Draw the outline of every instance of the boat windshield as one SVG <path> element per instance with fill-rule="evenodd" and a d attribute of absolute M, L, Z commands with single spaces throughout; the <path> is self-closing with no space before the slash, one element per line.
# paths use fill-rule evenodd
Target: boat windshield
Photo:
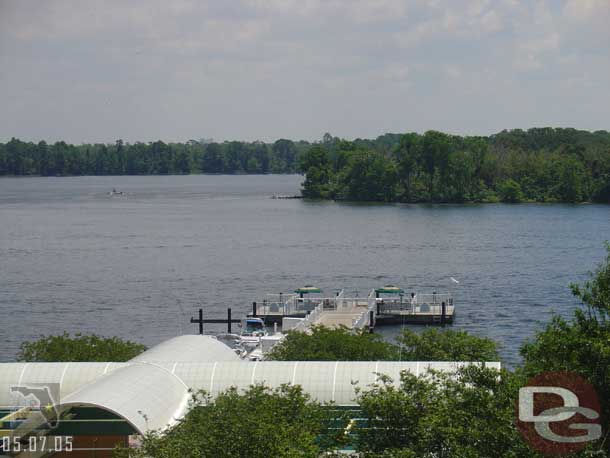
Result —
<path fill-rule="evenodd" d="M 262 321 L 256 320 L 247 320 L 246 323 L 245 332 L 250 333 L 256 332 L 259 331 L 264 331 L 264 325 Z"/>

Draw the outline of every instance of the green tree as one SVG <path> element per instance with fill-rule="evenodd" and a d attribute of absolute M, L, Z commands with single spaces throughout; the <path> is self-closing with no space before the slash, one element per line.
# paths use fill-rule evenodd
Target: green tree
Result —
<path fill-rule="evenodd" d="M 133 358 L 146 350 L 146 346 L 127 340 L 120 339 L 116 337 L 107 338 L 96 335 L 84 335 L 77 333 L 73 337 L 66 333 L 55 336 L 43 336 L 37 340 L 22 343 L 17 361 L 36 362 L 122 362 Z"/>
<path fill-rule="evenodd" d="M 211 143 L 206 146 L 205 151 L 202 158 L 201 167 L 201 171 L 205 173 L 220 173 L 224 170 L 223 157 L 221 148 L 219 144 L 215 143 Z"/>
<path fill-rule="evenodd" d="M 180 146 L 174 158 L 174 162 L 172 166 L 172 172 L 180 174 L 189 174 L 191 170 L 191 162 L 190 157 L 187 151 L 181 146 Z"/>
<path fill-rule="evenodd" d="M 343 199 L 357 201 L 392 201 L 395 197 L 396 175 L 396 170 L 394 164 L 380 153 L 372 151 L 355 151 L 349 156 L 346 166 L 337 177 L 338 194 Z"/>
<path fill-rule="evenodd" d="M 451 178 L 445 188 L 444 200 L 455 202 L 464 202 L 470 200 L 476 200 L 477 196 L 477 191 L 476 186 L 478 182 L 475 176 L 475 165 L 471 152 L 467 151 L 458 151 L 451 154 L 449 160 L 449 170 L 448 174 Z"/>
<path fill-rule="evenodd" d="M 509 203 L 520 203 L 523 199 L 523 194 L 521 190 L 521 186 L 516 181 L 512 179 L 508 179 L 501 184 L 498 189 L 498 193 L 501 201 Z"/>
<path fill-rule="evenodd" d="M 436 131 L 427 131 L 422 138 L 422 159 L 428 182 L 428 199 L 432 201 L 437 200 L 439 196 L 436 194 L 435 183 L 438 174 L 438 180 L 441 194 L 444 190 L 448 181 L 448 175 L 449 159 L 452 148 L 451 138 L 446 134 Z"/>
<path fill-rule="evenodd" d="M 353 431 L 358 451 L 366 457 L 394 456 L 488 458 L 512 458 L 534 457 L 539 455 L 530 451 L 514 425 L 514 403 L 522 380 L 510 372 L 471 366 L 460 369 L 456 374 L 430 372 L 426 375 L 420 376 L 404 372 L 398 387 L 388 377 L 381 377 L 378 383 L 371 387 L 361 387 L 358 399 L 364 421 L 357 424 Z"/>
<path fill-rule="evenodd" d="M 322 146 L 316 145 L 300 157 L 300 168 L 305 174 L 305 180 L 303 184 L 302 195 L 307 198 L 327 198 L 332 197 L 330 190 L 331 172 L 330 161 L 328 153 Z"/>
<path fill-rule="evenodd" d="M 427 328 L 420 333 L 405 329 L 396 339 L 399 346 L 400 360 L 423 361 L 499 361 L 500 357 L 495 342 L 489 338 L 476 336 L 463 331 L 448 329 Z"/>
<path fill-rule="evenodd" d="M 413 190 L 414 181 L 418 171 L 418 165 L 421 160 L 421 137 L 415 133 L 411 133 L 401 136 L 399 145 L 393 154 L 397 164 L 397 170 L 398 180 L 402 188 L 402 200 L 409 202 L 415 200 L 414 189 Z"/>
<path fill-rule="evenodd" d="M 293 361 L 297 360 L 312 361 L 328 361 L 345 360 L 364 361 L 387 360 L 418 361 L 499 361 L 499 356 L 495 342 L 488 338 L 475 336 L 466 332 L 447 329 L 428 328 L 420 333 L 404 329 L 396 339 L 396 344 L 389 343 L 379 335 L 364 331 L 356 332 L 343 327 L 333 328 L 314 326 L 309 333 L 289 332 L 286 338 L 272 349 L 267 358 L 275 360 Z"/>
<path fill-rule="evenodd" d="M 582 163 L 574 157 L 565 157 L 557 163 L 558 167 L 556 180 L 556 184 L 551 191 L 558 200 L 565 202 L 579 202 L 583 200 L 584 186 L 584 177 L 585 173 Z"/>
<path fill-rule="evenodd" d="M 261 173 L 262 171 L 262 167 L 260 163 L 257 159 L 256 157 L 250 157 L 246 165 L 246 172 L 252 174 L 257 173 Z"/>
<path fill-rule="evenodd" d="M 589 381 L 596 389 L 602 405 L 602 415 L 607 425 L 610 418 L 610 244 L 606 243 L 607 255 L 605 260 L 583 285 L 571 285 L 573 294 L 582 302 L 583 308 L 576 309 L 570 321 L 556 315 L 551 322 L 532 339 L 523 345 L 521 351 L 524 361 L 523 370 L 526 375 L 533 376 L 544 371 L 570 371 L 578 373 Z M 604 445 L 606 451 L 610 453 L 610 444 L 607 440 Z"/>
<path fill-rule="evenodd" d="M 289 332 L 286 338 L 273 348 L 266 358 L 272 360 L 295 361 L 334 361 L 339 360 L 360 361 L 393 360 L 398 358 L 398 353 L 393 345 L 384 341 L 379 335 L 366 332 L 354 332 L 343 327 L 333 329 L 321 326 L 314 326 L 310 333 L 294 332 Z"/>
<path fill-rule="evenodd" d="M 291 172 L 297 171 L 295 167 L 297 160 L 297 150 L 293 141 L 285 139 L 280 139 L 273 143 L 272 149 L 274 164 L 275 164 L 273 172 L 284 170 Z"/>
<path fill-rule="evenodd" d="M 8 170 L 6 149 L 4 144 L 0 143 L 0 176 L 8 174 Z"/>
<path fill-rule="evenodd" d="M 195 395 L 190 411 L 184 420 L 167 434 L 151 433 L 145 436 L 141 449 L 125 449 L 116 451 L 114 456 L 128 458 L 199 458 L 203 457 L 230 458 L 246 457 L 253 458 L 283 457 L 288 458 L 317 458 L 337 442 L 328 426 L 331 421 L 330 412 L 314 401 L 297 386 L 285 385 L 273 390 L 256 384 L 242 394 L 233 388 L 221 393 L 213 400 L 203 392 Z"/>

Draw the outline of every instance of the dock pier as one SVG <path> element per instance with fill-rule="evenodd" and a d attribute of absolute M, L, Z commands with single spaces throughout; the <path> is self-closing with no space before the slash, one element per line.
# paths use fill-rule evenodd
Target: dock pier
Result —
<path fill-rule="evenodd" d="M 310 297 L 311 292 L 321 292 L 317 288 L 306 287 L 310 291 L 304 292 L 306 288 L 297 290 L 294 294 L 279 294 L 276 299 L 266 300 L 259 304 L 253 303 L 251 316 L 259 317 L 268 325 L 281 324 L 284 330 L 304 330 L 311 326 L 320 325 L 330 327 L 344 326 L 350 329 L 368 329 L 372 331 L 376 325 L 401 324 L 445 325 L 454 323 L 455 309 L 452 295 L 447 293 L 413 293 L 407 298 L 399 287 L 389 286 L 373 290 L 365 297 L 346 297 L 343 290 L 333 297 Z"/>

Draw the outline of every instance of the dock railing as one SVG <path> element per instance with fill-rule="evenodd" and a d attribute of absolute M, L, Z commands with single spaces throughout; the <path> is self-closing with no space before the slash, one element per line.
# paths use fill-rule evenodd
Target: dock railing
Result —
<path fill-rule="evenodd" d="M 343 303 L 345 294 L 344 290 L 341 290 L 337 295 L 335 299 L 335 309 L 339 309 L 343 307 Z"/>
<path fill-rule="evenodd" d="M 352 329 L 361 329 L 369 327 L 375 323 L 371 323 L 371 316 L 373 316 L 373 321 L 376 311 L 376 298 L 373 291 L 373 294 L 368 296 L 367 300 L 368 304 L 366 309 L 360 314 L 359 318 L 352 320 Z"/>
<path fill-rule="evenodd" d="M 345 298 L 343 289 L 334 297 L 301 297 L 296 294 L 270 294 L 271 299 L 265 300 L 257 306 L 257 314 L 262 315 L 270 315 L 291 316 L 300 314 L 305 315 L 311 312 L 319 305 L 323 305 L 324 310 L 340 310 L 348 306 L 350 299 Z"/>
<path fill-rule="evenodd" d="M 413 298 L 409 296 L 398 299 L 394 298 L 377 298 L 377 312 L 380 314 L 388 314 L 399 313 L 404 315 L 413 314 L 431 314 L 440 315 L 442 312 L 442 304 L 445 303 L 445 311 L 447 315 L 452 315 L 454 310 L 453 297 L 450 293 L 416 293 Z"/>
<path fill-rule="evenodd" d="M 418 293 L 413 296 L 407 295 L 399 297 L 385 297 L 377 298 L 373 289 L 366 297 L 346 297 L 343 290 L 333 297 L 306 297 L 302 298 L 296 294 L 272 295 L 272 299 L 263 301 L 258 307 L 258 315 L 295 316 L 306 316 L 321 306 L 322 310 L 349 313 L 354 313 L 354 309 L 366 308 L 368 311 L 373 310 L 375 314 L 396 314 L 407 315 L 430 314 L 440 315 L 442 311 L 442 304 L 445 303 L 445 311 L 447 315 L 452 315 L 454 310 L 453 297 L 451 293 Z M 361 318 L 365 320 L 369 318 Z"/>
<path fill-rule="evenodd" d="M 291 330 L 302 332 L 304 332 L 312 326 L 317 320 L 324 310 L 323 304 L 320 304 L 300 322 Z"/>

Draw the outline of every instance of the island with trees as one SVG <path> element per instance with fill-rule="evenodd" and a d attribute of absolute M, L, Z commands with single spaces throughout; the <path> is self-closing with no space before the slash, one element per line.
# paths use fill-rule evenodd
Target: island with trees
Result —
<path fill-rule="evenodd" d="M 300 169 L 306 176 L 302 191 L 303 197 L 354 201 L 463 203 L 468 202 L 610 202 L 610 133 L 603 131 L 593 133 L 571 129 L 546 129 L 538 129 L 505 131 L 489 137 L 463 137 L 430 130 L 423 135 L 412 133 L 390 137 L 387 142 L 345 141 L 335 138 L 327 138 L 321 143 L 313 145 L 300 159 Z"/>

